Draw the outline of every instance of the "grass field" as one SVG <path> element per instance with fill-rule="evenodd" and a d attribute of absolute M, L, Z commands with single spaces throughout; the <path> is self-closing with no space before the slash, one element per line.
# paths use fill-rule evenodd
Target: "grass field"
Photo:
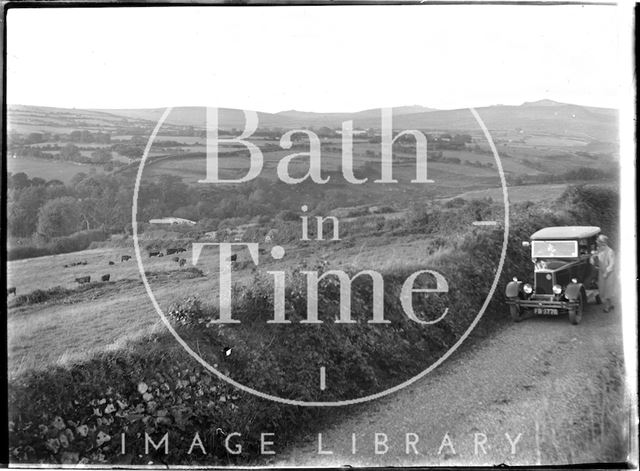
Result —
<path fill-rule="evenodd" d="M 469 152 L 446 153 L 445 157 L 459 157 L 463 164 L 456 164 L 428 161 L 429 178 L 435 181 L 427 186 L 434 188 L 441 187 L 456 189 L 485 185 L 488 181 L 498 180 L 499 176 L 495 166 L 493 168 L 464 165 L 464 161 L 494 162 L 493 157 Z M 177 156 L 149 164 L 145 168 L 144 178 L 153 178 L 163 174 L 179 176 L 186 182 L 193 184 L 205 177 L 205 153 L 201 155 Z M 219 165 L 222 178 L 238 178 L 247 173 L 249 162 L 248 156 L 236 156 L 228 158 L 220 158 Z M 415 177 L 415 157 L 405 154 L 396 155 L 393 174 L 401 183 L 407 183 Z M 277 167 L 282 158 L 292 154 L 293 151 L 276 151 L 264 152 L 263 169 L 259 177 L 274 180 L 278 179 Z M 321 163 L 324 171 L 340 171 L 342 156 L 339 152 L 322 150 Z M 380 160 L 357 151 L 354 155 L 355 174 L 358 178 L 362 175 L 357 169 L 367 163 L 379 168 Z M 289 166 L 290 172 L 294 177 L 304 175 L 308 170 L 308 157 L 301 156 L 294 159 Z M 510 159 L 502 159 L 506 174 L 526 172 L 533 174 L 539 173 Z"/>
<path fill-rule="evenodd" d="M 63 364 L 80 361 L 102 351 L 118 348 L 127 341 L 143 335 L 158 326 L 159 320 L 142 284 L 135 258 L 125 262 L 119 262 L 121 255 L 135 255 L 132 248 L 101 248 L 72 253 L 8 262 L 8 284 L 17 287 L 17 295 L 56 286 L 75 288 L 75 277 L 91 276 L 93 281 L 106 272 L 111 275 L 110 283 L 97 285 L 79 295 L 61 300 L 10 308 L 8 319 L 8 367 L 11 377 L 32 369 L 46 369 L 48 365 Z M 309 244 L 305 246 L 285 246 L 287 253 L 283 261 L 275 261 L 265 254 L 260 257 L 260 271 L 275 270 L 289 270 L 304 263 L 311 266 L 323 260 L 329 260 L 332 268 L 372 268 L 382 270 L 400 267 L 406 259 L 415 262 L 428 257 L 428 242 L 423 236 L 394 237 L 392 249 L 388 237 L 378 236 L 348 244 Z M 212 303 L 216 301 L 218 258 L 217 249 L 207 248 L 203 253 L 197 266 L 206 276 L 189 279 L 182 276 L 176 263 L 168 256 L 161 258 L 149 258 L 143 255 L 145 270 L 158 275 L 148 275 L 150 284 L 163 310 L 183 298 L 195 295 Z M 248 262 L 246 267 L 234 272 L 234 280 L 247 283 L 251 278 L 252 263 Z M 240 251 L 237 258 L 241 262 L 250 260 L 247 251 Z M 87 264 L 64 269 L 64 265 L 86 260 Z M 191 255 L 189 251 L 180 255 L 191 262 Z M 11 307 L 12 297 L 7 299 Z"/>
<path fill-rule="evenodd" d="M 67 184 L 77 173 L 85 172 L 83 173 L 104 173 L 104 169 L 100 166 L 83 164 L 65 161 L 50 160 L 24 157 L 18 158 L 9 158 L 7 161 L 7 171 L 13 173 L 25 172 L 30 178 L 37 177 L 42 178 L 46 180 L 57 179 Z"/>
<path fill-rule="evenodd" d="M 567 184 L 549 184 L 547 185 L 537 185 L 515 186 L 508 187 L 508 194 L 510 203 L 516 203 L 526 201 L 548 201 L 553 200 L 560 196 L 567 187 Z M 490 188 L 488 189 L 478 190 L 462 193 L 456 197 L 467 199 L 474 199 L 491 198 L 495 201 L 502 201 L 503 197 L 503 193 L 502 188 Z"/>

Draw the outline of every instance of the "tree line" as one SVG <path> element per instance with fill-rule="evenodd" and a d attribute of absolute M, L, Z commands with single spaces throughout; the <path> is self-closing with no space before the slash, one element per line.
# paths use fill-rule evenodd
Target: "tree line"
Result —
<path fill-rule="evenodd" d="M 155 180 L 142 180 L 138 197 L 138 221 L 144 223 L 153 218 L 168 217 L 180 217 L 198 222 L 195 230 L 210 231 L 254 221 L 262 223 L 272 219 L 287 220 L 297 219 L 301 201 L 309 205 L 310 212 L 327 212 L 337 207 L 367 203 L 365 196 L 339 188 L 320 189 L 311 182 L 293 186 L 277 181 L 259 179 L 243 185 L 186 185 L 179 176 L 160 175 Z M 94 174 L 78 173 L 66 184 L 58 180 L 46 180 L 36 177 L 30 178 L 24 173 L 9 173 L 7 180 L 7 225 L 9 235 L 16 238 L 33 238 L 45 242 L 53 238 L 66 236 L 75 232 L 100 229 L 109 233 L 127 233 L 131 231 L 131 214 L 134 184 L 134 176 L 125 174 Z"/>

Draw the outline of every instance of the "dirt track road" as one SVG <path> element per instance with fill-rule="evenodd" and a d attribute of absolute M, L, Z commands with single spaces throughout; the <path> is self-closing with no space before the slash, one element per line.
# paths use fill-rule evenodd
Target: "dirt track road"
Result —
<path fill-rule="evenodd" d="M 605 382 L 598 373 L 608 372 L 613 358 L 622 358 L 620 309 L 605 315 L 597 305 L 588 305 L 582 323 L 577 326 L 571 325 L 566 317 L 534 317 L 517 324 L 509 324 L 492 336 L 457 354 L 432 374 L 398 393 L 348 411 L 338 423 L 322 431 L 322 451 L 329 454 L 319 454 L 318 437 L 314 436 L 301 445 L 278 455 L 275 462 L 290 465 L 362 465 L 410 466 L 436 464 L 448 466 L 470 464 L 494 465 L 503 463 L 513 465 L 589 462 L 600 461 L 601 438 L 592 434 L 603 421 L 601 413 L 607 405 L 598 392 Z M 612 435 L 605 424 L 604 437 Z M 376 433 L 381 444 L 375 447 Z M 516 442 L 514 455 L 510 441 Z M 355 436 L 355 454 L 352 447 Z"/>

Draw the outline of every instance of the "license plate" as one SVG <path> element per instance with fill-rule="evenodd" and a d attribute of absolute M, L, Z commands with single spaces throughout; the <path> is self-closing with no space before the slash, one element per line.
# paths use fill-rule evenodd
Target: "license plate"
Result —
<path fill-rule="evenodd" d="M 558 309 L 550 308 L 535 308 L 534 310 L 535 314 L 548 315 L 558 315 Z"/>

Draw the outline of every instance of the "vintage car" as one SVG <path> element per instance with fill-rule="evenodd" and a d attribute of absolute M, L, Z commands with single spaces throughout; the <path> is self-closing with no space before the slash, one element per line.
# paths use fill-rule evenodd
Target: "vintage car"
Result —
<path fill-rule="evenodd" d="M 516 322 L 531 314 L 540 315 L 556 315 L 567 314 L 572 325 L 581 322 L 584 306 L 588 299 L 594 299 L 597 304 L 601 303 L 597 288 L 597 267 L 591 263 L 596 247 L 596 240 L 601 228 L 593 226 L 558 226 L 545 228 L 536 232 L 530 237 L 531 241 L 524 241 L 522 246 L 531 247 L 531 255 L 534 266 L 533 282 L 527 282 L 514 278 L 506 287 L 506 296 L 512 319 Z"/>

